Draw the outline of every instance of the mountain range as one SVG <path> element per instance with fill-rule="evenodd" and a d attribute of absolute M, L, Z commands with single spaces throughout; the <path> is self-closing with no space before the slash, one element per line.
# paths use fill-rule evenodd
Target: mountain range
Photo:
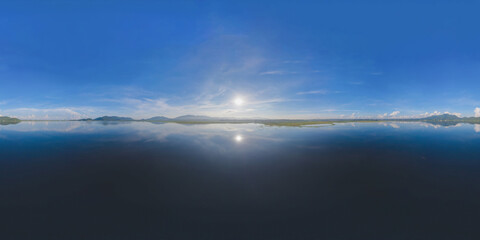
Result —
<path fill-rule="evenodd" d="M 422 119 L 429 121 L 429 120 L 436 121 L 457 121 L 463 119 L 455 115 L 449 114 L 444 114 L 442 115 L 437 115 L 424 118 Z"/>
<path fill-rule="evenodd" d="M 288 119 L 271 119 L 257 118 L 253 119 L 239 118 L 213 117 L 202 115 L 184 115 L 173 118 L 162 116 L 157 116 L 146 119 L 142 119 L 139 121 L 176 121 L 180 122 L 201 121 L 269 121 L 286 120 Z M 357 119 L 360 120 L 371 120 L 394 121 L 451 121 L 480 120 L 480 117 L 466 117 L 462 118 L 452 114 L 444 114 L 440 115 L 436 115 L 423 118 L 401 119 Z M 97 118 L 93 119 L 81 119 L 83 120 L 106 121 L 135 121 L 134 119 L 129 117 L 107 116 Z M 290 121 L 305 121 L 316 120 L 333 121 L 331 120 L 339 121 L 346 120 L 350 121 L 353 119 L 306 119 L 304 120 L 288 120 Z"/>
<path fill-rule="evenodd" d="M 331 124 L 345 122 L 361 122 L 384 121 L 394 121 L 425 122 L 443 125 L 454 125 L 460 123 L 465 123 L 480 124 L 480 117 L 463 117 L 463 118 L 450 114 L 445 114 L 441 115 L 436 115 L 423 118 L 407 119 L 305 119 L 301 120 L 283 119 L 272 119 L 252 118 L 248 119 L 244 118 L 231 118 L 213 117 L 202 115 L 185 115 L 173 118 L 169 118 L 164 116 L 157 116 L 146 119 L 136 120 L 130 117 L 108 116 L 99 117 L 94 119 L 90 118 L 77 120 L 80 121 L 100 121 L 109 122 L 132 121 L 142 121 L 156 123 L 168 122 L 189 123 L 260 123 L 268 125 L 275 125 L 298 126 L 312 124 L 327 123 Z M 20 123 L 20 119 L 3 116 L 0 116 L 0 123 L 1 125 Z"/>

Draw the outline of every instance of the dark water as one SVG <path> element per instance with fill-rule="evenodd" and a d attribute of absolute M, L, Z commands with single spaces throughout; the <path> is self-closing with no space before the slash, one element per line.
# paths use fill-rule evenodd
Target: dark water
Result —
<path fill-rule="evenodd" d="M 480 125 L 462 125 L 454 127 L 437 127 L 426 124 L 403 123 L 379 124 L 374 123 L 350 124 L 313 128 L 266 127 L 254 124 L 235 124 L 191 125 L 136 123 L 109 124 L 77 122 L 59 122 L 35 123 L 24 122 L 16 125 L 0 126 L 0 239 L 286 239 L 480 239 Z"/>

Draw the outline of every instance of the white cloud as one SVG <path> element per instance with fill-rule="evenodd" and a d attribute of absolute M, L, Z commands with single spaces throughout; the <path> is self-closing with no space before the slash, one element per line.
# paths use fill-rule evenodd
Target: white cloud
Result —
<path fill-rule="evenodd" d="M 8 116 L 14 117 L 25 120 L 74 120 L 88 117 L 87 115 L 81 111 L 88 111 L 88 109 L 83 109 L 69 108 L 65 107 L 63 108 L 47 108 L 43 109 L 35 108 L 19 108 L 3 110 L 2 113 Z"/>
<path fill-rule="evenodd" d="M 401 111 L 395 111 L 389 114 L 390 117 L 394 117 L 398 115 L 400 112 Z"/>
<path fill-rule="evenodd" d="M 275 71 L 271 71 L 261 72 L 260 75 L 282 75 L 287 73 L 289 72 L 278 70 L 273 70 Z"/>
<path fill-rule="evenodd" d="M 475 117 L 480 117 L 480 108 L 478 107 L 476 107 L 474 111 L 475 115 Z"/>
<path fill-rule="evenodd" d="M 103 99 L 107 101 L 120 104 L 124 113 L 123 115 L 132 117 L 138 119 L 147 118 L 157 116 L 175 117 L 188 114 L 199 115 L 206 115 L 214 117 L 236 117 L 240 118 L 265 117 L 270 117 L 271 109 L 272 109 L 271 105 L 284 102 L 297 101 L 294 99 L 272 98 L 266 99 L 255 99 L 246 97 L 242 107 L 235 106 L 229 101 L 213 101 L 202 99 L 198 99 L 194 104 L 177 104 L 170 99 L 164 98 L 153 99 L 143 98 Z"/>
<path fill-rule="evenodd" d="M 362 85 L 365 83 L 362 81 L 351 81 L 347 83 L 350 83 L 348 84 L 355 85 Z"/>
<path fill-rule="evenodd" d="M 456 113 L 444 112 L 444 114 L 448 114 L 458 116 L 456 117 L 461 117 L 461 113 Z"/>
<path fill-rule="evenodd" d="M 377 118 L 382 119 L 386 118 L 388 115 L 388 113 L 383 113 L 385 114 L 381 114 L 377 115 Z"/>
<path fill-rule="evenodd" d="M 454 115 L 458 117 L 461 117 L 462 115 L 461 113 L 449 112 L 447 111 L 443 112 L 436 111 L 432 112 L 426 112 L 422 114 L 414 115 L 407 115 L 400 117 L 405 119 L 414 118 L 423 118 L 428 117 L 441 115 L 446 114 Z"/>
<path fill-rule="evenodd" d="M 292 74 L 296 74 L 300 72 L 292 71 L 275 70 L 272 71 L 270 71 L 260 72 L 259 75 L 279 75 Z"/>
<path fill-rule="evenodd" d="M 419 117 L 428 117 L 433 116 L 440 115 L 443 113 L 436 111 L 435 111 L 431 113 L 427 112 L 423 113 L 425 114 L 420 114 Z"/>

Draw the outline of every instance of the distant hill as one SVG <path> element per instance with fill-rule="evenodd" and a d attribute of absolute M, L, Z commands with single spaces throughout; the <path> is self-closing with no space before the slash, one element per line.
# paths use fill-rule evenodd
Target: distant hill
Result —
<path fill-rule="evenodd" d="M 95 118 L 94 121 L 133 121 L 135 120 L 129 117 L 125 117 L 111 116 L 102 116 L 104 117 Z"/>
<path fill-rule="evenodd" d="M 462 122 L 471 123 L 480 124 L 480 117 L 468 117 L 464 118 L 461 118 Z"/>
<path fill-rule="evenodd" d="M 480 123 L 480 117 L 466 117 L 462 118 L 455 115 L 449 114 L 444 114 L 442 115 L 437 115 L 424 118 L 415 120 L 416 119 L 411 119 L 411 121 L 422 121 L 443 125 L 454 125 L 458 123 L 467 123 L 476 124 Z"/>
<path fill-rule="evenodd" d="M 441 115 L 437 115 L 424 118 L 425 120 L 442 121 L 457 121 L 461 119 L 461 118 L 455 115 L 449 114 L 445 114 Z"/>
<path fill-rule="evenodd" d="M 480 117 L 465 117 L 467 118 L 462 118 L 464 119 L 473 120 L 480 121 Z"/>
<path fill-rule="evenodd" d="M 182 115 L 184 116 L 180 116 L 173 119 L 175 121 L 211 121 L 218 120 L 218 118 L 208 117 L 210 116 L 196 115 Z"/>
<path fill-rule="evenodd" d="M 3 116 L 0 116 L 0 125 L 15 124 L 21 122 L 21 120 L 20 119 Z"/>
<path fill-rule="evenodd" d="M 145 119 L 145 121 L 168 121 L 172 119 L 162 116 L 156 116 L 148 119 Z"/>
<path fill-rule="evenodd" d="M 174 118 L 170 118 L 163 116 L 157 116 L 146 119 L 138 120 L 158 124 L 168 122 L 173 122 L 186 124 L 219 123 L 257 123 L 278 126 L 300 126 L 324 123 L 325 124 L 331 124 L 335 122 L 339 123 L 344 122 L 361 122 L 384 121 L 393 121 L 426 122 L 433 124 L 448 126 L 460 123 L 480 124 L 480 117 L 466 117 L 462 118 L 452 114 L 443 114 L 422 118 L 400 119 L 387 119 L 383 120 L 375 119 L 306 119 L 302 120 L 298 119 L 272 119 L 250 118 L 239 118 L 217 117 L 213 117 L 202 115 L 185 115 Z M 88 118 L 79 120 L 80 121 L 104 121 L 105 124 L 112 122 L 108 124 L 115 124 L 128 121 L 137 121 L 129 117 L 107 116 L 103 116 L 95 119 Z"/>

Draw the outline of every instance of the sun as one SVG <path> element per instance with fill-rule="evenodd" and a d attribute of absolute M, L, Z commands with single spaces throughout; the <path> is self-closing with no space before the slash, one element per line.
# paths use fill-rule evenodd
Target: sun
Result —
<path fill-rule="evenodd" d="M 234 103 L 236 106 L 240 106 L 243 105 L 244 101 L 242 98 L 236 97 L 238 98 L 234 99 Z"/>
<path fill-rule="evenodd" d="M 241 142 L 243 139 L 242 135 L 236 135 L 235 138 L 236 143 L 237 142 Z"/>

